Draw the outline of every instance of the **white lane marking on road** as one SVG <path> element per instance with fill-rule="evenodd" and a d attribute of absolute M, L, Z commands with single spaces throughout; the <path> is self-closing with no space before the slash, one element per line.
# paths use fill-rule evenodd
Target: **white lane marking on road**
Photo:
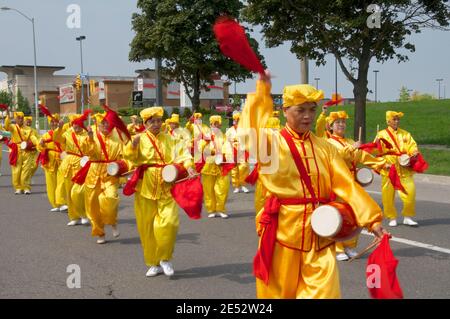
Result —
<path fill-rule="evenodd" d="M 448 249 L 432 245 L 411 240 L 406 239 L 393 236 L 391 239 L 393 241 L 406 244 L 409 245 L 422 248 L 431 250 L 448 254 L 450 254 L 450 249 Z M 375 236 L 364 229 L 361 233 L 365 235 L 371 236 Z"/>
<path fill-rule="evenodd" d="M 365 191 L 368 193 L 377 194 L 381 195 L 383 193 L 376 191 Z"/>

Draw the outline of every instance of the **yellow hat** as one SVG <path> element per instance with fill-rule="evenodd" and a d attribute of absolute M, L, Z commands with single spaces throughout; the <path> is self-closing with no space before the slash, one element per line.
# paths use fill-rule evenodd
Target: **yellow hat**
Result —
<path fill-rule="evenodd" d="M 24 117 L 24 113 L 22 112 L 14 112 L 13 114 L 14 118 L 20 117 Z"/>
<path fill-rule="evenodd" d="M 265 128 L 278 129 L 282 128 L 281 127 L 279 118 L 275 117 L 270 117 L 267 121 Z"/>
<path fill-rule="evenodd" d="M 237 112 L 233 114 L 233 120 L 239 120 L 240 118 L 240 114 L 241 113 Z"/>
<path fill-rule="evenodd" d="M 52 114 L 52 117 L 48 116 L 47 117 L 48 122 L 49 124 L 54 120 L 59 122 L 60 120 L 60 115 L 56 113 Z"/>
<path fill-rule="evenodd" d="M 331 126 L 335 120 L 336 121 L 338 119 L 347 119 L 349 118 L 348 114 L 344 111 L 339 111 L 337 112 L 331 112 L 327 118 L 326 117 L 327 124 Z"/>
<path fill-rule="evenodd" d="M 391 111 L 387 111 L 386 114 L 386 122 L 388 122 L 394 118 L 394 117 L 398 117 L 400 118 L 404 116 L 404 113 L 402 112 Z"/>
<path fill-rule="evenodd" d="M 322 90 L 318 90 L 312 86 L 308 84 L 301 84 L 297 85 L 285 86 L 283 93 L 283 107 L 288 107 L 302 104 L 308 102 L 318 102 L 323 99 L 324 95 Z"/>
<path fill-rule="evenodd" d="M 217 123 L 222 124 L 222 119 L 220 115 L 215 115 L 211 116 L 209 120 L 210 121 L 210 125 L 211 124 Z"/>
<path fill-rule="evenodd" d="M 101 123 L 104 119 L 106 115 L 106 112 L 102 113 L 95 113 L 93 116 L 93 117 L 95 120 L 97 124 Z"/>
<path fill-rule="evenodd" d="M 26 116 L 25 118 L 24 116 L 24 121 L 32 121 L 32 116 Z"/>
<path fill-rule="evenodd" d="M 170 116 L 172 117 L 168 119 L 169 122 L 167 123 L 175 123 L 179 124 L 179 114 L 175 114 L 175 113 Z"/>
<path fill-rule="evenodd" d="M 278 117 L 279 115 L 279 111 L 273 111 L 272 116 L 274 117 Z"/>
<path fill-rule="evenodd" d="M 77 118 L 81 116 L 81 114 L 72 114 L 68 115 L 68 116 L 70 124 L 72 124 L 73 121 L 77 119 Z"/>
<path fill-rule="evenodd" d="M 194 118 L 197 119 L 202 118 L 202 113 L 194 113 Z"/>
<path fill-rule="evenodd" d="M 144 123 L 151 118 L 155 116 L 158 117 L 162 117 L 164 113 L 163 108 L 161 107 L 159 107 L 155 106 L 157 107 L 153 107 L 147 108 L 145 109 L 140 112 L 140 115 L 144 122 Z"/>

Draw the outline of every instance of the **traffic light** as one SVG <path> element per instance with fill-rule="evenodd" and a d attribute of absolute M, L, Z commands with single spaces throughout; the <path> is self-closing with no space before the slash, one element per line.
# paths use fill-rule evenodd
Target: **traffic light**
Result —
<path fill-rule="evenodd" d="M 81 87 L 82 83 L 80 75 L 78 74 L 76 77 L 75 82 L 75 86 L 76 90 L 79 90 Z"/>
<path fill-rule="evenodd" d="M 90 91 L 90 95 L 94 95 L 96 93 L 96 89 L 95 86 L 96 82 L 95 80 L 91 80 L 89 81 L 90 89 L 89 87 Z"/>

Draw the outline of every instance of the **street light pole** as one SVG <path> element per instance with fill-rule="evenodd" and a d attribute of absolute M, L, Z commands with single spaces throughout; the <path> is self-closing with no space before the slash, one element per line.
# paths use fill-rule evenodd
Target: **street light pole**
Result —
<path fill-rule="evenodd" d="M 82 41 L 86 39 L 86 36 L 80 36 L 75 39 L 80 42 L 80 48 L 81 66 L 81 76 L 80 74 L 81 82 L 81 112 L 84 112 L 84 76 L 83 61 L 82 42 Z"/>
<path fill-rule="evenodd" d="M 378 102 L 377 97 L 377 74 L 379 71 L 380 70 L 376 70 L 372 71 L 375 73 L 375 102 Z"/>
<path fill-rule="evenodd" d="M 10 10 L 15 11 L 24 17 L 32 23 L 33 37 L 34 60 L 34 93 L 35 111 L 35 115 L 36 123 L 35 121 L 36 129 L 39 132 L 40 129 L 39 120 L 38 91 L 37 69 L 37 65 L 36 42 L 34 18 L 30 18 L 26 15 L 20 11 L 16 9 L 8 7 L 2 7 L 0 8 L 2 11 L 6 11 Z"/>
<path fill-rule="evenodd" d="M 442 80 L 443 82 L 443 79 L 436 79 L 436 80 L 438 83 L 438 99 L 441 99 L 440 90 L 440 85 Z"/>
<path fill-rule="evenodd" d="M 316 77 L 318 78 L 314 78 L 314 79 L 316 82 L 316 88 L 318 91 L 319 88 L 318 84 L 320 79 L 321 78 Z"/>

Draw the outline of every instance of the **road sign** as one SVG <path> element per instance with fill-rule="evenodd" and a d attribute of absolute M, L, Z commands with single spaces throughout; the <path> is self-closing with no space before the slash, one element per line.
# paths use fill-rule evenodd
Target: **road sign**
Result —
<path fill-rule="evenodd" d="M 142 102 L 143 100 L 143 92 L 141 91 L 133 91 L 133 102 Z"/>

